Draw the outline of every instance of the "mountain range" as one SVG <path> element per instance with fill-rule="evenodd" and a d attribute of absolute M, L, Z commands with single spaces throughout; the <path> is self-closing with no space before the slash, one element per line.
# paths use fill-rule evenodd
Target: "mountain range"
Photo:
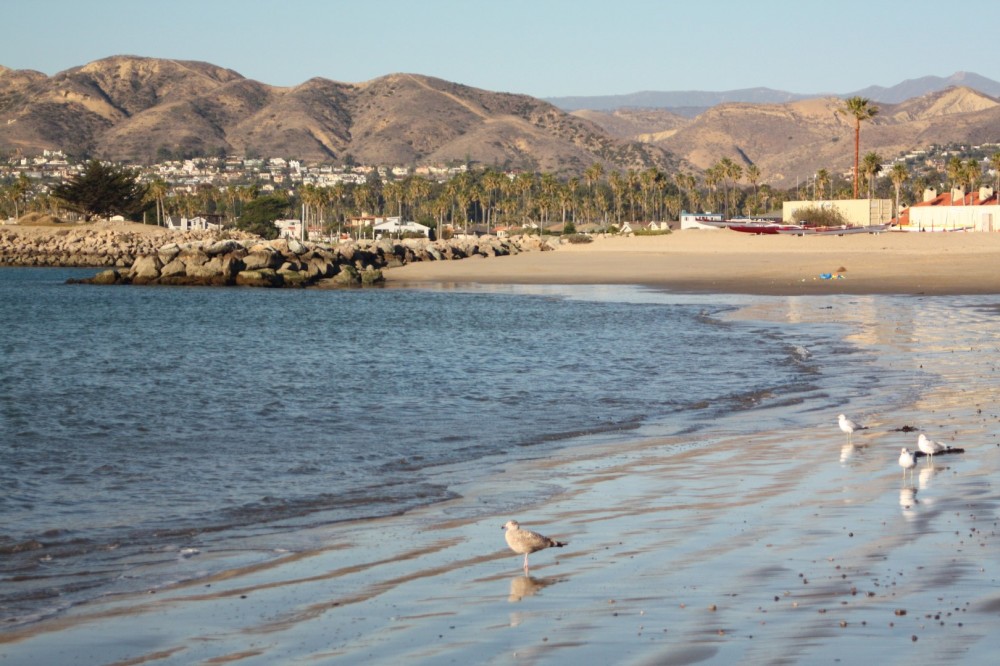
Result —
<path fill-rule="evenodd" d="M 734 102 L 762 104 L 779 104 L 820 97 L 835 97 L 846 98 L 856 96 L 866 98 L 876 103 L 897 104 L 912 98 L 942 91 L 952 87 L 968 87 L 993 97 L 1000 97 L 1000 83 L 974 73 L 957 72 L 948 77 L 929 76 L 907 80 L 890 87 L 872 86 L 848 93 L 801 94 L 761 87 L 718 92 L 700 91 L 645 91 L 622 95 L 563 97 L 544 98 L 549 102 L 566 111 L 588 110 L 609 111 L 625 108 L 664 109 L 692 118 L 714 106 Z"/>
<path fill-rule="evenodd" d="M 277 87 L 246 78 L 232 70 L 201 62 L 116 55 L 49 76 L 35 71 L 0 68 L 0 151 L 31 156 L 47 149 L 63 150 L 71 155 L 147 164 L 169 156 L 230 154 L 286 157 L 311 162 L 351 162 L 374 165 L 458 164 L 543 171 L 562 176 L 578 176 L 595 161 L 610 171 L 655 167 L 669 171 L 704 169 L 724 157 L 760 167 L 762 181 L 782 188 L 823 168 L 836 172 L 849 169 L 853 154 L 852 121 L 836 112 L 842 96 L 800 96 L 761 89 L 723 93 L 637 93 L 630 102 L 607 108 L 562 109 L 563 102 L 484 90 L 417 74 L 392 74 L 361 83 L 345 83 L 317 77 L 293 87 Z M 997 142 L 1000 138 L 1000 84 L 973 74 L 957 74 L 947 79 L 927 77 L 884 89 L 874 87 L 857 93 L 879 102 L 880 113 L 862 127 L 862 151 L 877 151 L 887 158 L 935 144 Z M 658 109 L 657 99 L 680 105 Z M 678 112 L 699 107 L 697 114 Z"/>

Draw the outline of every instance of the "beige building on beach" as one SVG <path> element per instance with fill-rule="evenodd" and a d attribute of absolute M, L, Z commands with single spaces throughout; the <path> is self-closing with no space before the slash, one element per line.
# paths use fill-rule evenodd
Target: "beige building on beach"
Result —
<path fill-rule="evenodd" d="M 1000 205 L 996 192 L 990 187 L 982 187 L 976 192 L 967 193 L 961 187 L 939 195 L 933 188 L 924 191 L 923 201 L 911 206 L 901 214 L 899 228 L 908 231 L 974 231 L 987 232 L 1000 231 Z"/>

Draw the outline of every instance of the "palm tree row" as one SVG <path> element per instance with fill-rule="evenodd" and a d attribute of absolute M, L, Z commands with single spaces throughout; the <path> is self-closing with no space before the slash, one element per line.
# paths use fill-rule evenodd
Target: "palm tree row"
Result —
<path fill-rule="evenodd" d="M 764 213 L 780 205 L 787 198 L 802 198 L 801 191 L 782 192 L 760 183 L 759 167 L 723 158 L 699 175 L 683 172 L 669 174 L 656 168 L 605 173 L 605 167 L 595 162 L 578 178 L 558 179 L 550 174 L 526 173 L 512 174 L 492 169 L 463 172 L 442 183 L 418 176 L 382 182 L 376 176 L 363 183 L 338 183 L 328 186 L 301 184 L 288 198 L 288 216 L 302 217 L 307 227 L 342 228 L 348 219 L 364 216 L 397 216 L 437 227 L 439 234 L 446 224 L 465 231 L 470 225 L 491 233 L 499 227 L 563 227 L 592 223 L 600 227 L 619 226 L 624 222 L 675 220 L 682 210 L 724 210 L 727 216 Z M 240 216 L 243 206 L 262 195 L 256 185 L 200 186 L 192 190 L 172 187 L 161 179 L 148 182 L 147 201 L 157 224 L 163 224 L 167 215 L 219 214 L 232 221 Z M 59 212 L 59 203 L 43 193 L 34 193 L 32 181 L 23 176 L 0 185 L 0 210 L 18 216 L 30 211 Z M 981 161 L 953 158 L 947 165 L 947 177 L 954 186 L 967 185 L 973 190 L 984 178 Z M 876 179 L 884 160 L 871 151 L 858 164 L 854 186 L 866 185 L 869 197 L 874 196 Z M 839 185 L 826 169 L 818 169 L 813 180 L 812 198 L 850 198 L 852 193 Z M 898 211 L 904 183 L 911 180 L 904 164 L 895 164 L 889 171 Z M 1000 152 L 989 158 L 1000 190 Z M 913 189 L 927 185 L 925 177 L 914 180 Z"/>

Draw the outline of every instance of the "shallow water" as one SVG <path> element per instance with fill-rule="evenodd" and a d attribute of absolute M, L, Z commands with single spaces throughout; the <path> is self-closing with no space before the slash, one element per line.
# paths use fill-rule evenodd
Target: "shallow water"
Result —
<path fill-rule="evenodd" d="M 867 297 L 733 299 L 613 289 L 489 288 L 443 293 L 589 304 L 609 301 L 648 309 L 697 308 L 694 318 L 727 332 L 724 343 L 740 341 L 750 358 L 733 362 L 733 379 L 716 400 L 667 411 L 652 409 L 637 423 L 421 468 L 414 474 L 457 495 L 389 518 L 339 522 L 319 511 L 298 519 L 188 536 L 201 550 L 185 558 L 174 545 L 158 562 L 128 563 L 122 583 L 89 591 L 102 599 L 67 611 L 56 621 L 16 624 L 0 635 L 0 658 L 16 663 L 277 662 L 570 663 L 581 659 L 621 663 L 857 663 L 872 658 L 889 663 L 985 663 L 1000 647 L 995 636 L 997 537 L 1000 498 L 992 481 L 1000 468 L 996 378 L 1000 356 L 996 303 L 986 298 L 938 299 Z M 968 452 L 922 465 L 911 481 L 902 481 L 894 457 L 916 434 L 899 430 L 914 425 Z M 499 525 L 511 516 L 571 545 L 533 555 L 531 574 L 523 576 L 519 558 L 505 549 Z M 780 356 L 762 356 L 796 381 L 740 394 L 763 348 L 782 349 Z M 840 410 L 871 426 L 848 447 L 835 422 Z M 706 377 L 727 360 L 704 362 Z M 190 582 L 155 588 L 169 576 Z M 6 579 L 24 591 L 32 582 Z M 142 594 L 110 595 L 131 587 Z"/>
<path fill-rule="evenodd" d="M 552 455 L 563 447 L 694 433 L 746 413 L 756 429 L 780 426 L 780 421 L 827 407 L 831 399 L 862 401 L 884 378 L 874 374 L 865 352 L 842 340 L 838 322 L 812 321 L 789 331 L 774 321 L 729 318 L 734 309 L 755 302 L 754 298 L 670 295 L 629 287 L 543 287 L 343 291 L 104 287 L 63 284 L 89 271 L 0 268 L 0 356 L 0 482 L 7 491 L 0 497 L 1 619 L 7 625 L 23 623 L 97 596 L 146 588 L 315 546 L 309 527 L 392 514 L 452 497 L 452 483 L 477 473 L 472 461 L 489 459 L 491 464 Z M 535 495 L 506 499 L 514 505 L 533 501 L 551 490 L 538 486 Z"/>

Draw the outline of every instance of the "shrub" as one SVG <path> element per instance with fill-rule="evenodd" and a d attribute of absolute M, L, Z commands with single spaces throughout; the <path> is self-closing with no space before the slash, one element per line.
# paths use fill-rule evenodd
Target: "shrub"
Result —
<path fill-rule="evenodd" d="M 567 243 L 568 242 L 574 244 L 584 244 L 589 243 L 593 241 L 592 237 L 586 234 L 580 233 L 576 233 L 563 236 Z"/>
<path fill-rule="evenodd" d="M 808 224 L 812 226 L 826 227 L 843 226 L 848 224 L 847 220 L 840 211 L 834 208 L 824 208 L 813 206 L 811 207 L 806 207 L 796 210 L 792 217 L 792 222 L 799 224 Z"/>

